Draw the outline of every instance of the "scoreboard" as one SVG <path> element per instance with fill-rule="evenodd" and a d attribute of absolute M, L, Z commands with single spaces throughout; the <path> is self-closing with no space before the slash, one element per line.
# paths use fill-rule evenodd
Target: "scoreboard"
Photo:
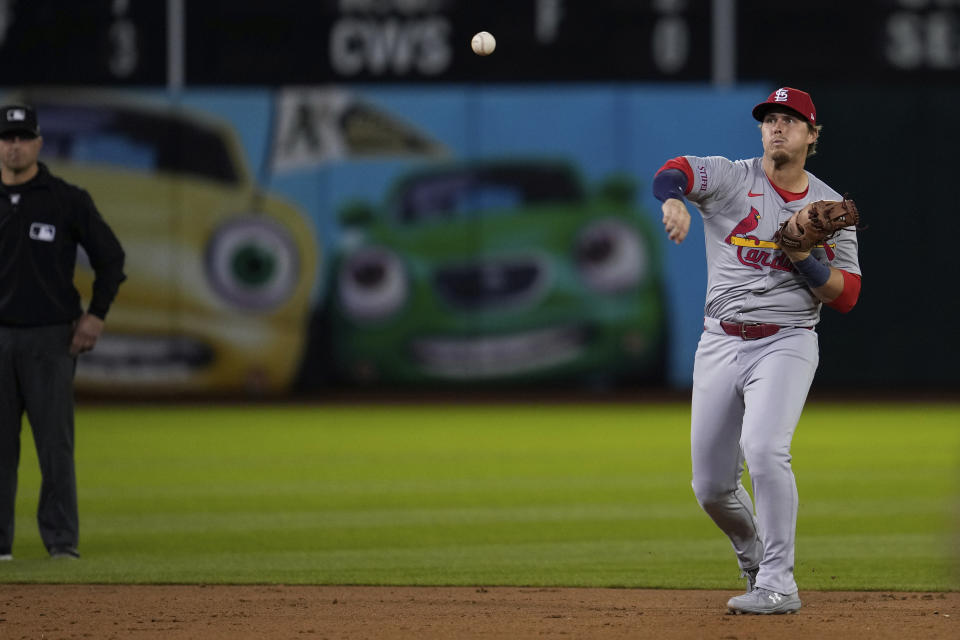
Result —
<path fill-rule="evenodd" d="M 717 82 L 719 60 L 728 65 L 728 81 L 759 81 L 788 84 L 858 83 L 956 83 L 960 78 L 960 0 L 866 0 L 859 2 L 808 0 L 802 3 L 777 3 L 766 0 L 192 0 L 0 0 L 0 77 L 5 84 L 130 85 L 163 86 L 175 78 L 178 84 L 212 86 L 313 84 L 363 82 L 412 83 L 475 82 Z M 498 38 L 495 55 L 477 58 L 468 47 L 472 35 L 484 29 Z"/>
<path fill-rule="evenodd" d="M 664 80 L 705 81 L 709 80 L 709 3 L 674 0 L 335 0 L 311 3 L 312 15 L 304 15 L 304 2 L 275 0 L 266 14 L 261 1 L 249 0 L 192 2 L 187 10 L 188 81 L 198 83 L 311 83 L 337 81 L 446 82 L 481 80 L 534 82 L 539 81 Z M 493 33 L 497 40 L 497 53 L 481 60 L 470 49 L 471 36 L 481 29 Z"/>

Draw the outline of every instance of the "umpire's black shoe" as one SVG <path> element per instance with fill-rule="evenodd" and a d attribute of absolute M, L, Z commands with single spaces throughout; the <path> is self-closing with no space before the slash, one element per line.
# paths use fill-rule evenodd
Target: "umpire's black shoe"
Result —
<path fill-rule="evenodd" d="M 76 548 L 71 546 L 54 546 L 49 549 L 50 558 L 66 558 L 79 559 L 80 555 Z"/>

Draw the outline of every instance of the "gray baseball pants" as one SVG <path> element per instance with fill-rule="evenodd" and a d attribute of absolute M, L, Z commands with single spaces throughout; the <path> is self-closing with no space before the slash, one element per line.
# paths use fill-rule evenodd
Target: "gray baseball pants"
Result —
<path fill-rule="evenodd" d="M 794 553 L 798 500 L 797 488 L 791 465 L 791 442 L 819 361 L 817 332 L 800 328 L 788 328 L 766 338 L 748 341 L 722 332 L 716 319 L 707 318 L 695 357 L 691 426 L 692 484 L 697 501 L 730 540 L 742 570 L 759 567 L 756 585 L 785 595 L 798 592 L 794 576 Z M 744 461 L 749 469 L 755 504 L 741 482 Z"/>

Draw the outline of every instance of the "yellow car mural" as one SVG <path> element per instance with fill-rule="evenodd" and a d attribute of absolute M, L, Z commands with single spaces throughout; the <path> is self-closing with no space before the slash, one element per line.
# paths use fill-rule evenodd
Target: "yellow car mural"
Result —
<path fill-rule="evenodd" d="M 288 390 L 297 372 L 306 339 L 306 323 L 317 278 L 319 245 L 311 221 L 291 203 L 261 192 L 251 176 L 239 141 L 230 124 L 171 105 L 154 105 L 108 94 L 80 95 L 63 93 L 18 95 L 37 108 L 44 142 L 41 158 L 55 174 L 88 190 L 127 251 L 126 279 L 108 316 L 105 332 L 95 349 L 78 360 L 76 383 L 78 392 L 138 393 L 244 391 L 268 393 Z M 81 254 L 75 279 L 81 295 L 89 296 L 93 273 Z"/>

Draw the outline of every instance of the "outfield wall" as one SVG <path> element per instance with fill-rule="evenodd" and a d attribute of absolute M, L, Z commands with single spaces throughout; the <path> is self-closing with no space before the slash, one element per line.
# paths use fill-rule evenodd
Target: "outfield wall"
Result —
<path fill-rule="evenodd" d="M 9 89 L 4 98 L 38 101 L 48 160 L 54 169 L 88 188 L 128 249 L 130 280 L 123 285 L 102 345 L 78 369 L 79 389 L 128 395 L 164 391 L 315 392 L 334 386 L 418 387 L 480 385 L 689 386 L 705 288 L 702 227 L 696 222 L 684 245 L 670 246 L 659 231 L 659 205 L 649 192 L 651 176 L 665 159 L 684 153 L 746 158 L 760 152 L 759 133 L 749 111 L 771 88 L 761 84 L 721 90 L 702 86 L 598 84 L 455 86 L 366 85 L 228 89 L 146 90 Z M 813 91 L 824 128 L 820 149 L 807 168 L 857 199 L 869 229 L 862 234 L 863 300 L 849 315 L 823 311 L 820 386 L 848 380 L 865 388 L 957 386 L 954 272 L 945 244 L 956 207 L 939 201 L 928 185 L 950 184 L 948 152 L 958 135 L 949 125 L 958 90 L 929 88 L 902 93 L 867 87 L 854 90 L 828 87 Z M 603 249 L 625 260 L 625 281 L 594 285 L 581 256 L 584 234 L 611 220 L 618 224 L 606 242 L 627 230 L 637 237 L 637 247 Z M 558 170 L 538 202 L 507 193 L 503 183 L 441 206 L 435 193 L 490 165 L 509 165 L 510 179 L 531 190 L 546 166 Z M 377 299 L 344 313 L 344 275 L 361 268 L 379 270 L 372 298 L 403 287 L 395 310 L 376 310 Z M 448 176 L 410 193 L 428 215 L 409 224 L 398 224 L 391 196 L 418 171 Z M 386 262 L 347 263 L 350 253 L 368 245 L 390 250 Z M 440 265 L 460 265 L 446 281 L 447 297 L 437 295 Z M 522 275 L 526 257 L 535 254 L 539 276 Z M 900 229 L 923 215 L 915 241 Z M 923 246 L 893 258 L 890 250 L 907 242 Z M 455 220 L 440 220 L 430 208 L 446 207 Z M 77 277 L 82 288 L 90 278 L 82 263 Z M 934 205 L 917 210 L 921 197 Z"/>

